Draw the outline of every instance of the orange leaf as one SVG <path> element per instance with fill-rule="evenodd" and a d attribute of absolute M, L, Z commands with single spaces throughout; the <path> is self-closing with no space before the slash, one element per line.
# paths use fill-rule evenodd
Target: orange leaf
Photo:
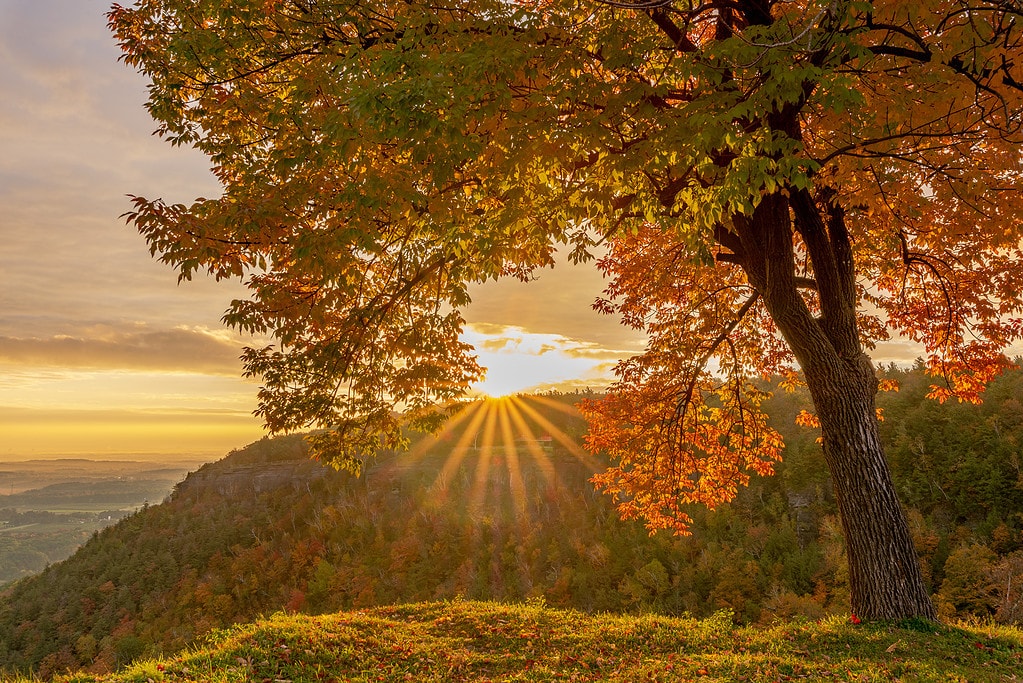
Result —
<path fill-rule="evenodd" d="M 804 427 L 813 428 L 820 428 L 820 422 L 817 416 L 805 410 L 801 410 L 794 420 L 796 424 Z"/>

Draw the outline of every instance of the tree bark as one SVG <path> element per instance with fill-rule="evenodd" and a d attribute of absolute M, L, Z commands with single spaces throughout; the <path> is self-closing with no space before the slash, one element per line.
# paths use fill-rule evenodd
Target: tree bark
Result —
<path fill-rule="evenodd" d="M 824 457 L 831 473 L 847 549 L 852 611 L 859 618 L 865 620 L 920 618 L 936 620 L 936 614 L 924 582 L 904 511 L 899 503 L 880 439 L 875 409 L 876 377 L 869 357 L 862 355 L 858 364 L 844 367 L 819 368 L 805 376 L 821 423 Z"/>

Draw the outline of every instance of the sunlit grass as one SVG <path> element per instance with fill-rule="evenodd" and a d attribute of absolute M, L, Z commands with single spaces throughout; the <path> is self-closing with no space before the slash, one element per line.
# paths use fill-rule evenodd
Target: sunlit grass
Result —
<path fill-rule="evenodd" d="M 108 677 L 84 674 L 59 676 L 56 683 L 126 683 L 272 681 L 558 681 L 772 681 L 795 680 L 834 681 L 1015 681 L 1023 670 L 1023 630 L 1007 627 L 960 625 L 899 624 L 854 625 L 842 618 L 778 623 L 771 627 L 735 628 L 725 612 L 703 620 L 682 617 L 593 615 L 548 608 L 541 602 L 522 605 L 458 601 L 385 607 L 315 617 L 279 614 L 260 622 L 216 632 L 204 646 L 167 659 L 141 662 Z"/>

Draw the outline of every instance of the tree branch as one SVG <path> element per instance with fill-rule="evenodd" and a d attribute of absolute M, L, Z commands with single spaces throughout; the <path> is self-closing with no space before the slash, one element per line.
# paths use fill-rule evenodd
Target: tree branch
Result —
<path fill-rule="evenodd" d="M 647 11 L 647 14 L 650 18 L 672 42 L 680 53 L 688 53 L 697 51 L 697 47 L 670 17 L 664 7 L 668 3 L 658 4 L 655 9 Z M 607 0 L 600 0 L 603 2 Z"/>

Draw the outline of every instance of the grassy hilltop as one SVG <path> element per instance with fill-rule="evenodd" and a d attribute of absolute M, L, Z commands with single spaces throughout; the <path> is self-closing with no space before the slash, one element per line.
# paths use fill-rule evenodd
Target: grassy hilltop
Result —
<path fill-rule="evenodd" d="M 880 681 L 1023 681 L 1023 630 L 998 626 L 941 626 L 914 622 L 897 625 L 857 625 L 844 618 L 780 623 L 771 627 L 736 628 L 726 613 L 702 620 L 656 616 L 607 616 L 547 608 L 541 604 L 513 605 L 458 600 L 395 606 L 317 616 L 279 614 L 253 624 L 217 631 L 201 646 L 171 658 L 140 662 L 116 674 L 98 676 L 79 674 L 54 679 L 62 683 L 110 683 L 268 681 L 276 682 L 337 681 L 772 681 L 791 680 Z"/>

